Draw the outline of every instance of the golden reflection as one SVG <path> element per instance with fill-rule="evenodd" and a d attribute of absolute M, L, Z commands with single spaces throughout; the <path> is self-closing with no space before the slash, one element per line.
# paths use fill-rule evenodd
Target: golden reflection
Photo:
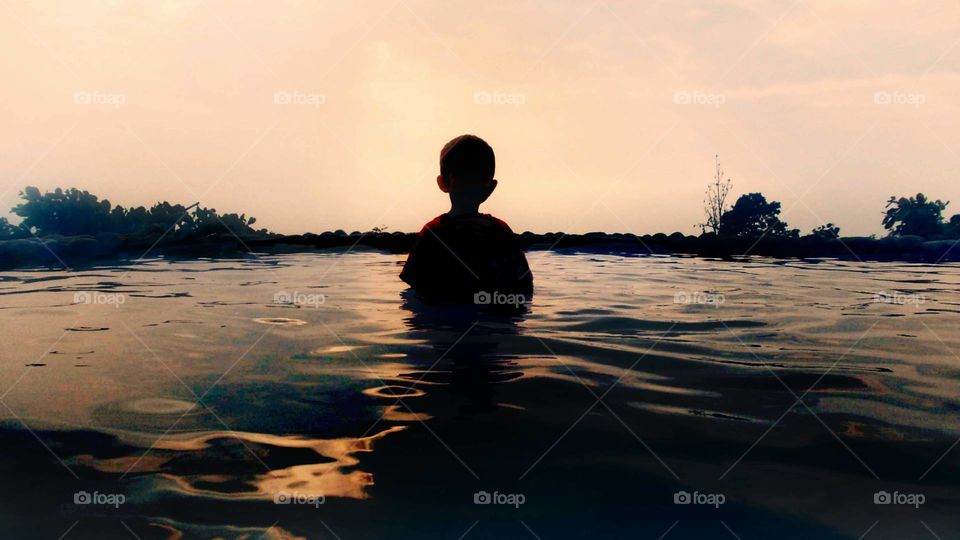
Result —
<path fill-rule="evenodd" d="M 404 422 L 425 421 L 434 418 L 430 415 L 425 413 L 418 413 L 402 410 L 399 405 L 392 405 L 387 407 L 386 407 L 383 413 L 383 419 L 387 421 Z"/>
<path fill-rule="evenodd" d="M 184 538 L 192 538 L 205 537 L 221 539 L 230 538 L 236 540 L 307 540 L 303 537 L 295 535 L 275 524 L 268 528 L 263 528 L 209 525 L 204 526 L 182 523 L 167 519 L 161 521 L 148 524 L 166 533 L 166 540 L 180 540 Z"/>
<path fill-rule="evenodd" d="M 266 318 L 256 318 L 252 319 L 255 323 L 278 326 L 299 326 L 307 324 L 308 322 L 298 319 L 279 317 L 270 317 Z"/>
<path fill-rule="evenodd" d="M 403 398 L 420 397 L 426 394 L 424 391 L 416 388 L 392 385 L 386 385 L 377 387 L 364 389 L 363 394 L 373 397 L 384 398 Z"/>
<path fill-rule="evenodd" d="M 350 352 L 361 349 L 366 346 L 336 345 L 335 346 L 323 347 L 314 350 L 311 354 L 316 355 L 320 355 L 341 353 Z"/>
<path fill-rule="evenodd" d="M 212 432 L 174 436 L 156 442 L 152 454 L 104 459 L 97 459 L 89 455 L 79 456 L 76 461 L 102 472 L 115 473 L 154 473 L 171 484 L 173 489 L 187 494 L 226 499 L 263 499 L 272 500 L 280 493 L 294 493 L 305 496 L 368 499 L 365 489 L 374 483 L 372 474 L 360 470 L 343 471 L 360 463 L 355 454 L 359 452 L 371 452 L 375 441 L 391 433 L 404 430 L 405 426 L 394 426 L 371 436 L 362 438 L 314 439 L 297 436 L 286 436 L 241 432 Z M 209 459 L 211 464 L 219 459 L 220 451 L 215 444 L 240 440 L 248 451 L 257 455 L 257 460 L 268 459 L 273 450 L 286 449 L 310 449 L 322 458 L 319 462 L 294 464 L 262 473 L 214 473 L 212 466 L 208 473 L 196 473 L 197 465 Z M 262 468 L 262 463 L 252 463 L 250 467 Z M 256 450 L 249 448 L 248 443 L 257 446 Z"/>

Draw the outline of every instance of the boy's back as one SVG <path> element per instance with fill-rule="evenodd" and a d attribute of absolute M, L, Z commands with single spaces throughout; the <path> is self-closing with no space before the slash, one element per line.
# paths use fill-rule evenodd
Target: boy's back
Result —
<path fill-rule="evenodd" d="M 478 292 L 528 295 L 532 292 L 533 282 L 528 264 L 513 232 L 505 222 L 487 214 L 477 213 L 452 217 L 445 213 L 426 224 L 420 233 L 420 238 L 408 258 L 400 277 L 419 292 L 429 297 L 458 302 L 470 302 Z"/>
<path fill-rule="evenodd" d="M 438 187 L 450 196 L 451 210 L 426 224 L 408 258 L 400 277 L 420 293 L 429 298 L 454 302 L 470 302 L 478 292 L 531 295 L 533 287 L 533 278 L 517 238 L 506 223 L 490 215 L 479 213 L 479 207 L 489 196 L 499 183 L 494 179 L 495 159 L 492 148 L 479 137 L 464 135 L 451 140 L 443 149 L 440 156 L 440 174 L 437 179 Z"/>

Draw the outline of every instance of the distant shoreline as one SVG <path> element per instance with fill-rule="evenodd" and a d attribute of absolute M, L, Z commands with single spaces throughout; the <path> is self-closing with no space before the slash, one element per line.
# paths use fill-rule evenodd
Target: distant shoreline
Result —
<path fill-rule="evenodd" d="M 356 232 L 348 234 L 338 231 L 318 234 L 286 235 L 262 234 L 234 236 L 223 233 L 196 238 L 167 240 L 159 236 L 103 234 L 94 236 L 54 236 L 0 241 L 0 270 L 43 268 L 83 267 L 109 260 L 130 263 L 141 258 L 160 255 L 179 258 L 234 257 L 257 253 L 271 254 L 308 252 L 322 249 L 366 247 L 397 254 L 408 252 L 417 238 L 415 233 Z M 955 240 L 926 241 L 916 236 L 891 236 L 882 238 L 856 237 L 824 239 L 814 237 L 753 239 L 747 238 L 704 236 L 685 236 L 679 233 L 636 236 L 628 233 L 538 234 L 527 232 L 516 236 L 527 251 L 558 250 L 578 252 L 639 255 L 687 255 L 718 258 L 733 258 L 751 255 L 779 258 L 832 258 L 855 261 L 936 263 L 960 261 L 960 248 Z"/>

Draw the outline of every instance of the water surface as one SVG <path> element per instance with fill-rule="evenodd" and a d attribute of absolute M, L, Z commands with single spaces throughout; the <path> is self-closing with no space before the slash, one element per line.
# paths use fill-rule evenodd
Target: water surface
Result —
<path fill-rule="evenodd" d="M 403 256 L 332 252 L 230 260 L 150 261 L 71 272 L 27 271 L 0 273 L 0 433 L 4 448 L 1 519 L 8 538 L 639 538 L 945 538 L 957 536 L 960 468 L 960 357 L 960 267 L 953 265 L 639 257 L 538 252 L 529 255 L 538 288 L 525 313 L 507 317 L 423 305 L 396 279 Z M 879 491 L 925 496 L 921 506 L 873 504 Z M 677 492 L 724 495 L 721 506 L 673 504 Z M 123 504 L 75 504 L 77 493 L 123 495 Z M 496 493 L 505 504 L 474 504 L 478 492 Z"/>

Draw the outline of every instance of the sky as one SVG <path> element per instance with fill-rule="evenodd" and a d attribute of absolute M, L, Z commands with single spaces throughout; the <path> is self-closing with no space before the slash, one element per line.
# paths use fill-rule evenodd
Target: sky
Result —
<path fill-rule="evenodd" d="M 844 235 L 882 234 L 881 214 L 888 197 L 919 193 L 954 202 L 946 214 L 960 213 L 960 3 L 892 0 L 510 1 L 385 0 L 376 2 L 289 0 L 240 1 L 0 0 L 0 119 L 0 215 L 15 203 L 23 186 L 81 188 L 129 207 L 167 200 L 256 216 L 260 226 L 284 233 L 366 230 L 414 231 L 450 205 L 435 184 L 439 148 L 455 135 L 474 132 L 496 149 L 499 187 L 482 209 L 508 221 L 516 231 L 699 232 L 705 192 L 718 154 L 735 196 L 758 191 L 783 204 L 782 219 L 805 232 L 828 221 L 839 225 Z"/>

